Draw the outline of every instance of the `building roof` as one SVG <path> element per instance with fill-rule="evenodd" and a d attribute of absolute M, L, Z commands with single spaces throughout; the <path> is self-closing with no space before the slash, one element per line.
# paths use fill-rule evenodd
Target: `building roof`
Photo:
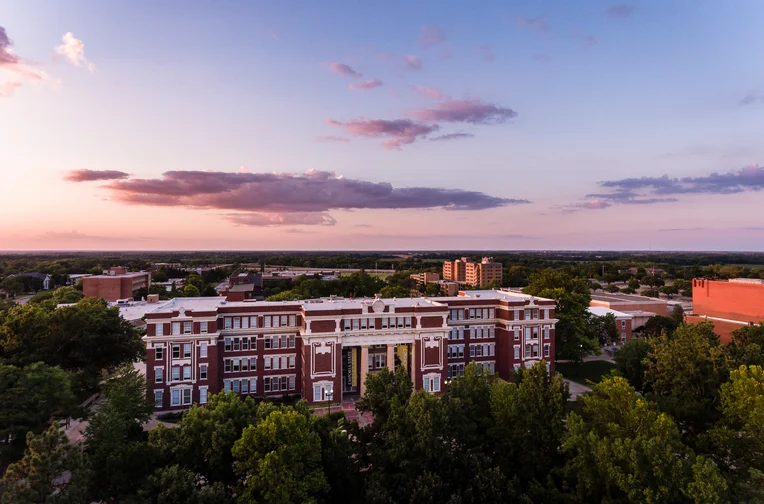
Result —
<path fill-rule="evenodd" d="M 668 302 L 657 298 L 654 298 L 643 296 L 618 293 L 607 293 L 605 294 L 592 294 L 591 296 L 592 300 L 615 303 L 613 302 L 626 303 L 648 303 L 648 302 L 665 304 Z"/>
<path fill-rule="evenodd" d="M 228 292 L 250 292 L 254 290 L 255 286 L 255 284 L 250 283 L 247 283 L 243 284 L 239 284 L 233 285 L 228 288 Z"/>
<path fill-rule="evenodd" d="M 119 306 L 120 315 L 126 320 L 133 322 L 141 319 L 146 314 L 157 310 L 170 302 L 168 301 L 160 301 L 157 303 L 151 303 L 144 301 L 140 301 L 136 302 L 132 302 L 127 304 L 118 304 L 114 303 L 110 306 Z"/>
<path fill-rule="evenodd" d="M 631 314 L 623 312 L 610 309 L 605 307 L 595 306 L 589 306 L 588 311 L 593 315 L 599 317 L 605 316 L 611 314 L 617 319 L 632 319 L 633 317 Z"/>
<path fill-rule="evenodd" d="M 140 272 L 130 272 L 122 274 L 112 274 L 114 275 L 107 274 L 93 275 L 85 278 L 92 278 L 96 279 L 103 278 L 119 278 L 136 277 L 149 275 L 149 272 L 142 271 Z"/>
<path fill-rule="evenodd" d="M 458 296 L 427 298 L 433 301 L 466 300 L 464 299 L 479 299 L 502 300 L 510 302 L 515 301 L 524 301 L 532 299 L 542 301 L 553 301 L 550 299 L 529 295 L 521 292 L 508 290 L 469 290 L 467 291 L 459 291 Z"/>

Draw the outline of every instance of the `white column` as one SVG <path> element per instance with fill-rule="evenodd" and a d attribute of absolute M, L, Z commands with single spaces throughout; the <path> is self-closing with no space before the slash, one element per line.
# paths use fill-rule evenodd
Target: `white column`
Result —
<path fill-rule="evenodd" d="M 387 368 L 392 372 L 396 371 L 395 370 L 394 349 L 395 351 L 394 345 L 388 344 L 386 348 L 387 348 Z"/>
<path fill-rule="evenodd" d="M 361 347 L 360 364 L 359 362 L 360 370 L 360 393 L 362 397 L 365 392 L 365 382 L 367 374 L 368 368 L 368 344 Z"/>

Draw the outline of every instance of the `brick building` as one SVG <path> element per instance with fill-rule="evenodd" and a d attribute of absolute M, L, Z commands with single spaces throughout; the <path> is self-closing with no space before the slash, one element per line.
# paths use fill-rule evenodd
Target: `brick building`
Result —
<path fill-rule="evenodd" d="M 693 314 L 686 316 L 687 322 L 710 321 L 714 323 L 715 331 L 726 344 L 731 338 L 731 332 L 745 325 L 764 322 L 764 280 L 740 278 L 727 281 L 699 279 L 693 279 L 692 285 L 693 303 Z"/>
<path fill-rule="evenodd" d="M 411 274 L 410 278 L 416 282 L 417 286 L 425 285 L 429 283 L 438 283 L 440 280 L 440 276 L 438 273 L 428 272 L 419 273 Z"/>
<path fill-rule="evenodd" d="M 602 317 L 611 314 L 614 316 L 619 334 L 619 339 L 621 343 L 625 343 L 631 340 L 632 334 L 633 315 L 600 306 L 590 306 L 588 309 L 589 313 L 596 317 Z"/>
<path fill-rule="evenodd" d="M 599 293 L 591 295 L 592 299 L 590 303 L 590 307 L 602 307 L 633 316 L 631 323 L 633 331 L 640 328 L 652 317 L 658 315 L 665 317 L 669 315 L 668 305 L 667 301 L 655 298 L 651 298 L 643 296 L 618 293 Z"/>
<path fill-rule="evenodd" d="M 448 261 L 444 262 L 443 271 L 443 279 L 447 281 L 452 281 L 476 287 L 486 287 L 493 282 L 501 284 L 503 276 L 503 271 L 502 264 L 493 261 L 493 258 L 487 257 L 482 258 L 481 262 L 477 263 L 471 261 L 465 257 L 452 261 Z"/>
<path fill-rule="evenodd" d="M 505 291 L 471 291 L 445 298 L 381 299 L 325 299 L 290 302 L 227 301 L 218 297 L 204 298 L 177 298 L 161 305 L 146 314 L 147 332 L 145 338 L 148 388 L 159 410 L 183 409 L 194 403 L 205 403 L 209 394 L 225 391 L 262 397 L 299 394 L 309 402 L 340 401 L 348 395 L 363 394 L 366 376 L 383 368 L 403 367 L 410 374 L 415 388 L 436 392 L 444 391 L 450 379 L 463 374 L 465 365 L 473 361 L 507 380 L 518 367 L 546 359 L 554 369 L 554 301 Z"/>
<path fill-rule="evenodd" d="M 140 288 L 147 288 L 150 286 L 151 276 L 149 272 L 129 272 L 123 267 L 112 267 L 101 275 L 86 276 L 82 278 L 83 286 L 83 292 L 86 297 L 99 297 L 111 302 L 115 302 L 119 300 L 132 299 Z"/>

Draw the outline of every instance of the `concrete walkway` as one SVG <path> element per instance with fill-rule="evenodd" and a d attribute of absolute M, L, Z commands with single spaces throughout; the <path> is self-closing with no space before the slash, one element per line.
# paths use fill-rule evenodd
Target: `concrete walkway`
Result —
<path fill-rule="evenodd" d="M 591 388 L 585 385 L 564 378 L 563 381 L 568 384 L 569 388 L 570 396 L 571 401 L 575 400 L 581 395 L 587 392 L 591 392 Z"/>

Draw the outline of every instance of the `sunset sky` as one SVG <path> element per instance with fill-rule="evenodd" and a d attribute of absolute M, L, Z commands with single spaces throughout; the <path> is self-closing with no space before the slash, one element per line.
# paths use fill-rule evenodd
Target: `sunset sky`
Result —
<path fill-rule="evenodd" d="M 764 250 L 764 1 L 681 0 L 622 3 L 592 1 L 504 2 L 424 1 L 420 2 L 110 1 L 3 0 L 0 11 L 0 250 L 282 250 L 571 249 Z"/>

